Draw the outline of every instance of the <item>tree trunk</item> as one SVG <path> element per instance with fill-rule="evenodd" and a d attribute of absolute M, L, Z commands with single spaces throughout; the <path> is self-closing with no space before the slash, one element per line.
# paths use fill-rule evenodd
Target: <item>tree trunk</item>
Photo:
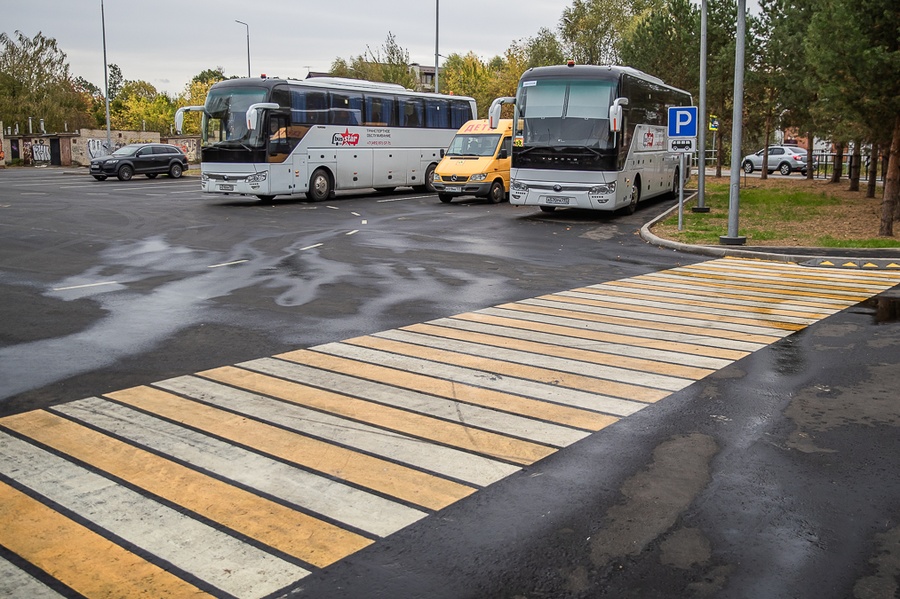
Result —
<path fill-rule="evenodd" d="M 849 169 L 850 183 L 849 191 L 859 191 L 859 187 L 861 166 L 861 143 L 859 140 L 855 140 Z"/>
<path fill-rule="evenodd" d="M 879 232 L 879 236 L 893 236 L 893 222 L 898 216 L 900 200 L 900 113 L 895 118 L 889 159 L 882 204 L 882 212 Z"/>
<path fill-rule="evenodd" d="M 723 151 L 722 153 L 723 145 L 723 135 L 720 134 L 716 136 L 716 177 L 719 178 L 722 176 L 722 161 Z"/>
<path fill-rule="evenodd" d="M 867 187 L 866 198 L 875 198 L 876 187 L 877 183 L 877 175 L 879 156 L 879 148 L 878 144 L 873 144 L 869 159 L 868 180 Z"/>
<path fill-rule="evenodd" d="M 843 155 L 844 147 L 843 142 L 838 142 L 835 146 L 836 151 L 834 160 L 832 176 L 829 183 L 839 183 L 843 170 Z"/>
<path fill-rule="evenodd" d="M 808 130 L 807 135 L 807 168 L 806 179 L 811 181 L 814 178 L 812 166 L 813 164 L 814 142 L 813 132 Z"/>
<path fill-rule="evenodd" d="M 763 154 L 762 169 L 760 175 L 761 179 L 768 179 L 768 149 L 770 141 L 771 115 L 767 115 L 765 122 L 765 140 L 764 147 L 765 149 Z"/>

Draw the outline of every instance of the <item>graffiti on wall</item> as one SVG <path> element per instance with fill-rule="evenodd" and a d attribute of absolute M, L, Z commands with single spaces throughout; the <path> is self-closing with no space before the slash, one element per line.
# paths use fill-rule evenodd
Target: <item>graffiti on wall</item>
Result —
<path fill-rule="evenodd" d="M 85 141 L 89 159 L 105 156 L 126 145 L 136 143 L 151 143 L 159 141 L 155 139 L 131 138 L 124 140 L 120 139 L 114 142 L 111 149 L 107 150 L 107 142 L 105 138 L 89 138 Z"/>
<path fill-rule="evenodd" d="M 28 140 L 23 140 L 23 159 L 25 164 L 38 163 L 42 162 L 49 163 L 51 160 L 50 146 L 46 144 L 46 140 L 42 139 L 32 141 Z"/>

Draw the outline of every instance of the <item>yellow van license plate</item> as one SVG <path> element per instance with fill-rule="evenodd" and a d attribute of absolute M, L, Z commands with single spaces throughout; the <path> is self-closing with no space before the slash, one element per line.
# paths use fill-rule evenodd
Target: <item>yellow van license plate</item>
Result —
<path fill-rule="evenodd" d="M 451 193 L 459 193 L 463 190 L 461 186 L 446 186 L 444 191 Z"/>

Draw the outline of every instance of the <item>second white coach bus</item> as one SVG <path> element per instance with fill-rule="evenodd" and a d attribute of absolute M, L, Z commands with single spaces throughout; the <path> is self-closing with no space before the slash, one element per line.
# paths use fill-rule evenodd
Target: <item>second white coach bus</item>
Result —
<path fill-rule="evenodd" d="M 502 103 L 513 103 L 516 129 L 512 152 L 510 204 L 537 206 L 546 213 L 562 207 L 598 210 L 633 212 L 640 200 L 667 193 L 678 193 L 680 156 L 667 150 L 668 108 L 692 105 L 689 92 L 666 85 L 663 81 L 633 68 L 617 66 L 570 65 L 531 68 L 520 77 L 516 98 L 497 98 L 490 109 L 492 123 L 498 122 Z"/>
<path fill-rule="evenodd" d="M 206 193 L 251 195 L 267 202 L 276 196 L 304 194 L 313 201 L 325 200 L 336 190 L 375 188 L 384 192 L 404 185 L 425 191 L 433 191 L 432 172 L 458 128 L 476 116 L 475 100 L 467 97 L 413 92 L 398 85 L 339 78 L 314 78 L 301 81 L 270 78 L 244 78 L 222 81 L 211 86 L 204 105 L 181 108 L 176 114 L 176 128 L 181 131 L 185 112 L 201 111 L 201 188 Z"/>

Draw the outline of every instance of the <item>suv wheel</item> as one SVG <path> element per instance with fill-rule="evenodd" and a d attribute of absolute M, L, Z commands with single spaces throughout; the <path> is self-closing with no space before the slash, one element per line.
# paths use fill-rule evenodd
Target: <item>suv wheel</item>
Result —
<path fill-rule="evenodd" d="M 779 170 L 780 174 L 787 176 L 791 174 L 792 170 L 791 166 L 787 162 L 783 163 L 779 166 Z"/>
<path fill-rule="evenodd" d="M 120 167 L 117 173 L 117 178 L 122 181 L 127 181 L 132 178 L 134 173 L 134 169 L 130 166 L 126 164 Z"/>
<path fill-rule="evenodd" d="M 169 176 L 172 178 L 181 178 L 183 171 L 181 164 L 176 163 L 172 164 L 169 170 Z"/>
<path fill-rule="evenodd" d="M 743 164 L 743 169 L 745 173 L 750 174 L 752 173 L 754 169 L 753 164 L 749 161 L 745 161 L 744 166 Z"/>

